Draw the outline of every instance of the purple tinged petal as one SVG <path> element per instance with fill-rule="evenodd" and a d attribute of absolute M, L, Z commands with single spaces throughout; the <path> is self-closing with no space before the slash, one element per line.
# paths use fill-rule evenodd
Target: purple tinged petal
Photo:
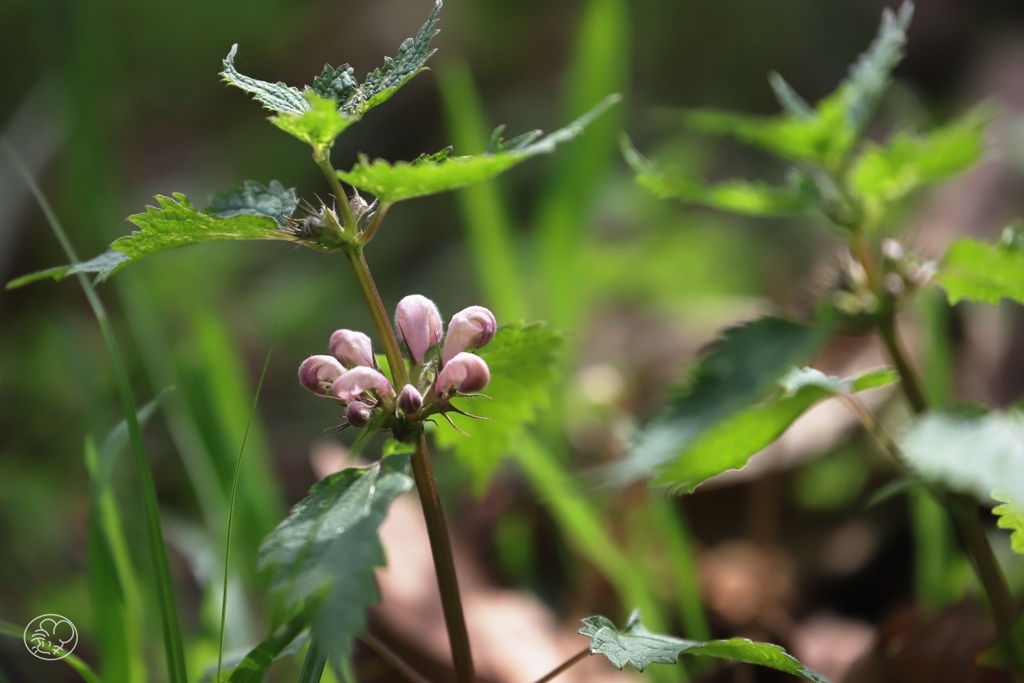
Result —
<path fill-rule="evenodd" d="M 342 329 L 334 332 L 331 337 L 330 342 L 331 353 L 347 368 L 352 368 L 361 366 L 374 367 L 374 359 L 371 340 L 368 336 L 361 332 Z"/>
<path fill-rule="evenodd" d="M 489 343 L 494 337 L 497 327 L 495 316 L 486 308 L 479 306 L 471 306 L 453 316 L 448 326 L 442 357 L 442 365 L 446 365 L 456 355 L 465 351 L 478 349 Z"/>
<path fill-rule="evenodd" d="M 298 371 L 298 377 L 303 386 L 317 394 L 326 395 L 327 391 L 325 384 L 330 385 L 345 373 L 345 369 L 338 360 L 331 356 L 323 355 L 315 355 L 303 360 Z"/>
<path fill-rule="evenodd" d="M 470 353 L 463 352 L 456 355 L 445 365 L 437 379 L 436 390 L 441 396 L 448 396 L 451 392 L 468 393 L 480 391 L 489 383 L 490 377 L 489 369 L 485 361 L 480 357 Z"/>
<path fill-rule="evenodd" d="M 427 350 L 433 345 L 438 343 L 442 337 L 442 321 L 436 305 L 430 300 L 420 295 L 411 295 L 402 299 L 397 306 L 395 320 L 395 325 L 400 338 L 405 341 L 413 360 L 417 364 L 423 364 L 424 356 Z"/>
<path fill-rule="evenodd" d="M 420 411 L 423 404 L 423 398 L 419 391 L 411 384 L 406 384 L 398 397 L 398 406 L 406 416 L 415 417 Z"/>
<path fill-rule="evenodd" d="M 385 376 L 378 371 L 368 367 L 360 366 L 348 371 L 333 383 L 332 390 L 335 396 L 340 399 L 346 401 L 354 400 L 367 391 L 375 391 L 382 398 L 394 398 L 395 394 L 393 387 Z"/>
<path fill-rule="evenodd" d="M 352 401 L 346 405 L 346 417 L 349 423 L 356 427 L 363 427 L 368 423 L 372 415 L 372 408 L 366 404 L 359 401 Z"/>

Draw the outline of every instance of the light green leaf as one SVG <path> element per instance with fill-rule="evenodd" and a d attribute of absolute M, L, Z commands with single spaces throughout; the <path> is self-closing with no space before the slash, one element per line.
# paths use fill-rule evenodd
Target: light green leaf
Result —
<path fill-rule="evenodd" d="M 999 528 L 1012 530 L 1011 539 L 1011 548 L 1015 553 L 1024 555 L 1024 503 L 1019 499 L 1015 499 L 997 490 L 991 493 L 991 497 L 1002 503 L 993 508 L 992 513 L 998 517 L 998 524 Z"/>
<path fill-rule="evenodd" d="M 266 187 L 252 181 L 245 181 L 242 187 L 233 187 L 226 191 L 213 194 L 211 198 L 211 206 L 206 213 L 225 218 L 243 215 L 266 216 L 274 219 L 280 227 L 287 227 L 288 223 L 287 218 L 291 217 L 299 203 L 294 188 L 285 189 L 278 181 L 274 180 Z"/>
<path fill-rule="evenodd" d="M 785 187 L 775 187 L 765 183 L 740 180 L 732 180 L 709 186 L 698 177 L 682 169 L 673 167 L 662 169 L 653 162 L 641 156 L 624 134 L 621 141 L 623 155 L 635 172 L 637 182 L 660 198 L 675 198 L 690 203 L 733 212 L 752 215 L 778 215 L 804 212 L 816 206 L 818 195 L 813 181 L 807 175 L 796 172 L 790 175 L 790 184 Z"/>
<path fill-rule="evenodd" d="M 944 287 L 952 304 L 964 299 L 979 301 L 994 305 L 1005 297 L 1024 304 L 1024 250 L 1011 244 L 994 244 L 977 241 L 970 238 L 961 238 L 950 246 L 943 259 L 935 280 Z"/>
<path fill-rule="evenodd" d="M 492 379 L 483 392 L 492 399 L 461 399 L 457 407 L 494 421 L 474 420 L 451 414 L 452 418 L 470 437 L 459 433 L 440 418 L 435 437 L 440 446 L 454 450 L 456 457 L 472 471 L 475 491 L 482 494 L 491 475 L 504 456 L 509 454 L 513 441 L 549 402 L 549 388 L 556 378 L 557 355 L 564 344 L 563 335 L 550 330 L 542 323 L 514 323 L 500 327 L 493 340 L 476 353 L 487 362 Z"/>
<path fill-rule="evenodd" d="M 981 110 L 975 110 L 955 122 L 922 136 L 898 132 L 883 146 L 870 144 L 857 161 L 851 172 L 851 182 L 854 190 L 863 197 L 878 201 L 894 201 L 920 187 L 942 181 L 967 169 L 977 161 L 984 151 L 983 136 L 990 117 Z"/>
<path fill-rule="evenodd" d="M 751 457 L 765 448 L 781 436 L 797 419 L 817 402 L 830 397 L 882 386 L 896 382 L 899 376 L 890 368 L 882 368 L 868 372 L 856 378 L 843 380 L 828 376 L 811 368 L 794 369 L 779 381 L 781 390 L 764 402 L 728 418 L 708 429 L 682 451 L 674 462 L 662 467 L 655 483 L 672 485 L 690 493 L 704 481 L 725 471 L 744 467 Z"/>
<path fill-rule="evenodd" d="M 918 421 L 901 440 L 900 446 L 906 458 L 924 478 L 941 482 L 955 490 L 973 493 L 982 501 L 989 500 L 991 492 L 997 490 L 1014 500 L 1024 500 L 1024 422 L 1024 415 L 1018 410 L 978 415 L 967 415 L 937 412 L 927 414 Z"/>
<path fill-rule="evenodd" d="M 592 639 L 590 648 L 591 654 L 603 654 L 618 670 L 629 664 L 641 672 L 653 663 L 666 664 L 675 664 L 682 654 L 711 657 L 759 665 L 782 671 L 815 683 L 828 683 L 828 679 L 803 665 L 779 646 L 737 638 L 727 640 L 697 641 L 687 640 L 649 632 L 641 621 L 639 611 L 634 611 L 623 630 L 618 630 L 611 621 L 602 616 L 589 617 L 582 620 L 585 625 L 578 633 Z"/>
<path fill-rule="evenodd" d="M 223 80 L 249 93 L 266 108 L 277 113 L 299 115 L 309 110 L 310 106 L 300 90 L 280 82 L 276 83 L 271 83 L 246 76 L 238 72 L 233 64 L 237 53 L 238 45 L 234 44 L 223 61 Z"/>
<path fill-rule="evenodd" d="M 305 98 L 310 102 L 310 109 L 300 114 L 285 113 L 269 118 L 272 124 L 295 137 L 308 143 L 321 154 L 330 148 L 337 137 L 348 127 L 359 120 L 358 117 L 352 116 L 338 109 L 336 104 L 333 100 L 320 97 L 315 92 L 305 92 Z"/>
<path fill-rule="evenodd" d="M 813 118 L 796 118 L 789 116 L 762 117 L 708 109 L 692 111 L 685 116 L 686 124 L 693 129 L 709 134 L 730 136 L 748 144 L 765 150 L 787 160 L 820 163 L 831 166 L 837 156 L 834 139 L 843 136 L 841 116 L 836 116 L 835 107 L 823 111 L 816 112 Z M 844 148 L 849 144 L 843 139 L 837 147 Z"/>
<path fill-rule="evenodd" d="M 378 529 L 392 501 L 400 494 L 410 489 L 413 482 L 408 472 L 408 456 L 394 456 L 368 467 L 346 469 L 314 485 L 307 497 L 296 506 L 260 547 L 258 565 L 261 570 L 270 569 L 271 589 L 293 614 L 311 603 L 318 605 L 311 621 L 313 637 L 329 651 L 333 660 L 339 661 L 351 651 L 351 639 L 365 628 L 365 609 L 379 597 L 374 578 L 375 569 L 386 563 L 378 535 Z"/>
<path fill-rule="evenodd" d="M 618 95 L 611 95 L 603 100 L 586 114 L 567 126 L 527 146 L 508 151 L 474 156 L 445 156 L 439 159 L 425 156 L 413 162 L 389 162 L 379 159 L 371 162 L 364 154 L 349 172 L 339 171 L 338 175 L 344 181 L 379 198 L 382 203 L 388 204 L 405 199 L 452 190 L 491 178 L 534 156 L 553 152 L 558 145 L 579 135 L 590 122 L 622 98 Z"/>
<path fill-rule="evenodd" d="M 625 458 L 612 467 L 609 474 L 614 481 L 629 482 L 652 476 L 654 471 L 686 450 L 708 429 L 732 415 L 753 405 L 776 390 L 778 380 L 795 365 L 801 365 L 809 360 L 823 344 L 829 333 L 829 325 L 808 326 L 773 317 L 766 317 L 725 331 L 722 338 L 707 349 L 692 372 L 691 380 L 685 389 L 677 390 L 670 396 L 663 412 L 642 429 L 631 445 Z"/>
<path fill-rule="evenodd" d="M 6 289 L 11 290 L 38 281 L 46 279 L 60 280 L 66 277 L 80 273 L 97 273 L 96 282 L 100 282 L 108 277 L 130 258 L 126 255 L 117 251 L 109 250 L 88 261 L 81 262 L 74 266 L 68 265 L 55 267 L 22 276 L 7 283 Z"/>

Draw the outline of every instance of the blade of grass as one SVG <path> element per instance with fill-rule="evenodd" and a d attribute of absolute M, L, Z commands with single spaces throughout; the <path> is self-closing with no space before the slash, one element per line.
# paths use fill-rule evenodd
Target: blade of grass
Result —
<path fill-rule="evenodd" d="M 230 558 L 231 536 L 235 504 L 245 446 L 256 411 L 257 404 L 269 364 L 277 329 L 275 327 L 253 398 L 248 421 L 242 439 L 234 470 L 228 504 L 228 516 L 225 537 L 225 549 L 224 570 L 221 605 L 221 622 L 220 626 L 216 683 L 220 683 L 222 671 L 226 620 Z"/>
<path fill-rule="evenodd" d="M 499 320 L 518 320 L 527 318 L 527 305 L 514 243 L 511 219 L 497 180 L 474 184 L 457 192 L 459 205 L 467 230 L 474 263 L 487 305 L 493 309 Z M 490 136 L 478 93 L 469 70 L 464 62 L 456 62 L 449 65 L 440 73 L 439 82 L 448 128 L 455 148 L 459 154 L 479 154 L 485 151 Z"/>
<path fill-rule="evenodd" d="M 314 637 L 310 642 L 302 668 L 297 683 L 319 683 L 324 671 L 327 658 L 327 653 L 320 648 L 316 639 Z"/>
<path fill-rule="evenodd" d="M 677 509 L 663 491 L 649 491 L 650 517 L 653 521 L 657 533 L 662 537 L 677 583 L 676 588 L 681 618 L 685 637 L 692 640 L 705 641 L 711 639 L 711 634 L 703 607 L 700 590 L 698 569 L 691 535 L 687 521 L 683 512 Z"/>
<path fill-rule="evenodd" d="M 66 663 L 78 672 L 81 677 L 89 683 L 103 683 L 102 679 L 83 661 L 73 654 L 68 654 L 63 659 Z M 0 620 L 0 634 L 15 638 L 24 639 L 24 628 L 8 622 Z"/>
<path fill-rule="evenodd" d="M 145 452 L 136 413 L 136 406 L 126 368 L 105 309 L 88 278 L 79 273 L 78 278 L 99 325 L 112 362 L 117 387 L 127 424 L 144 506 L 145 523 L 153 566 L 160 609 L 168 678 L 171 683 L 187 683 L 184 652 L 165 545 L 159 519 L 159 511 L 154 482 Z M 22 179 L 29 187 L 42 209 L 51 228 L 72 265 L 79 263 L 77 255 L 47 199 L 5 137 L 0 137 L 0 149 L 6 152 Z"/>
<path fill-rule="evenodd" d="M 621 109 L 616 108 L 595 121 L 579 139 L 566 146 L 556 159 L 555 171 L 541 202 L 534 225 L 549 322 L 557 329 L 573 329 L 580 313 L 581 279 L 581 243 L 585 238 L 587 222 L 602 179 L 608 172 L 615 154 L 617 133 L 622 119 Z M 625 0 L 589 0 L 579 27 L 569 74 L 564 118 L 571 120 L 583 113 L 608 94 L 625 90 L 628 78 L 629 50 L 629 16 Z"/>

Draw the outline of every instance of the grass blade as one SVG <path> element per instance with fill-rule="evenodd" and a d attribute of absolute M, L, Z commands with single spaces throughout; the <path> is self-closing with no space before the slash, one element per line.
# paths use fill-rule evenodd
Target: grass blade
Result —
<path fill-rule="evenodd" d="M 317 683 L 321 680 L 327 659 L 327 652 L 321 649 L 315 637 L 310 643 L 297 683 Z"/>
<path fill-rule="evenodd" d="M 214 681 L 220 683 L 222 672 L 229 577 L 231 536 L 234 513 L 235 500 L 237 493 L 243 455 L 246 443 L 256 410 L 259 397 L 269 364 L 274 342 L 276 335 L 276 325 L 275 327 L 253 398 L 248 422 L 245 429 L 236 462 L 232 481 L 228 505 L 228 515 L 225 539 L 225 553 L 221 608 L 221 621 L 219 637 L 217 675 Z"/>
<path fill-rule="evenodd" d="M 185 659 L 163 533 L 160 526 L 158 502 L 152 475 L 145 452 L 136 413 L 136 406 L 126 368 L 105 309 L 94 289 L 84 274 L 77 274 L 78 279 L 98 322 L 112 362 L 118 392 L 126 420 L 144 506 L 145 524 L 157 586 L 169 683 L 187 683 Z M 36 198 L 70 263 L 75 266 L 79 261 L 77 255 L 47 199 L 5 137 L 0 137 L 0 148 L 7 153 L 17 171 Z"/>

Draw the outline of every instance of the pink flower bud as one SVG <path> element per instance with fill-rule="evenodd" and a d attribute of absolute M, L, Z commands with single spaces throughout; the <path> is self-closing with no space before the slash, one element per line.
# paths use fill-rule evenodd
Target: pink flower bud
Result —
<path fill-rule="evenodd" d="M 442 336 L 442 323 L 439 311 L 434 303 L 422 295 L 411 295 L 402 299 L 397 306 L 395 322 L 400 338 L 405 341 L 413 360 L 417 364 L 423 364 L 424 356 L 428 349 L 439 342 Z"/>
<path fill-rule="evenodd" d="M 423 404 L 423 398 L 419 391 L 411 384 L 406 384 L 398 397 L 398 406 L 406 416 L 415 417 L 420 411 Z"/>
<path fill-rule="evenodd" d="M 372 414 L 372 410 L 370 406 L 359 401 L 352 401 L 346 405 L 346 417 L 349 423 L 356 427 L 363 427 L 368 423 Z"/>
<path fill-rule="evenodd" d="M 380 372 L 369 367 L 362 366 L 351 369 L 341 376 L 333 383 L 332 390 L 336 397 L 345 401 L 350 401 L 357 398 L 367 391 L 375 390 L 381 398 L 395 398 L 394 390 L 387 378 Z"/>
<path fill-rule="evenodd" d="M 490 378 L 489 369 L 485 361 L 478 356 L 470 353 L 463 352 L 454 356 L 444 367 L 438 377 L 436 387 L 437 393 L 443 396 L 447 395 L 453 391 L 461 393 L 469 393 L 476 392 L 484 388 L 489 382 Z"/>
<path fill-rule="evenodd" d="M 497 327 L 495 316 L 486 308 L 479 306 L 471 306 L 454 315 L 449 323 L 442 356 L 442 366 L 459 353 L 480 348 L 489 343 L 494 337 Z"/>
<path fill-rule="evenodd" d="M 361 366 L 374 367 L 374 360 L 371 341 L 368 336 L 360 332 L 342 329 L 334 332 L 331 337 L 330 342 L 331 353 L 347 368 L 352 368 Z"/>
<path fill-rule="evenodd" d="M 346 371 L 335 357 L 324 355 L 315 355 L 303 360 L 298 371 L 298 377 L 303 386 L 317 394 L 326 395 L 327 391 L 326 385 L 330 385 Z"/>

